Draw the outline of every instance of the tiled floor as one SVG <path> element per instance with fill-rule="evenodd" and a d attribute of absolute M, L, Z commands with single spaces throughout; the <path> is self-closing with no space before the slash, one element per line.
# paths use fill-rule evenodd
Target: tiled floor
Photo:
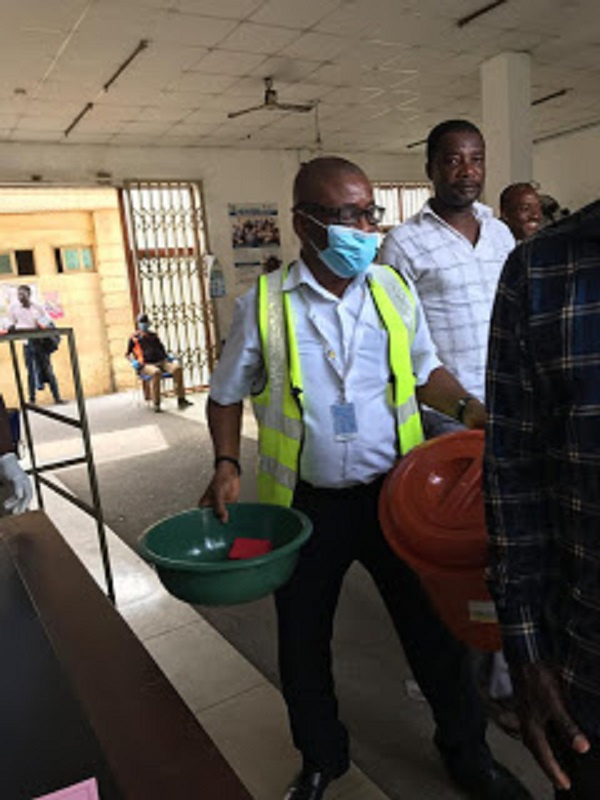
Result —
<path fill-rule="evenodd" d="M 154 658 L 228 760 L 255 800 L 282 800 L 286 786 L 298 767 L 298 757 L 290 742 L 284 705 L 279 692 L 219 634 L 191 608 L 168 595 L 162 587 L 154 572 L 115 535 L 108 531 L 109 548 L 114 575 L 118 609 Z M 104 585 L 94 521 L 50 490 L 45 490 L 44 494 L 47 513 L 100 585 Z M 360 771 L 354 766 L 349 773 L 331 786 L 327 793 L 327 800 L 385 800 L 385 795 Z M 120 457 L 111 442 L 102 440 L 94 443 L 98 458 Z M 192 412 L 199 422 L 204 421 L 202 403 L 197 403 Z M 148 447 L 160 447 L 160 441 L 144 437 Z M 46 456 L 61 446 L 55 441 Z M 250 421 L 244 432 L 251 436 Z"/>

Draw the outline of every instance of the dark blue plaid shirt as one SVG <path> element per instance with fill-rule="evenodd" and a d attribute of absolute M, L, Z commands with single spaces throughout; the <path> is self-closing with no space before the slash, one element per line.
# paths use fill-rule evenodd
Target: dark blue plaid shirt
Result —
<path fill-rule="evenodd" d="M 496 603 L 508 659 L 518 663 L 542 661 L 558 666 L 572 711 L 587 733 L 600 736 L 600 202 L 596 202 L 517 248 L 509 258 L 500 281 L 492 319 L 487 380 L 488 425 L 484 474 L 487 521 L 491 543 L 489 584 Z"/>

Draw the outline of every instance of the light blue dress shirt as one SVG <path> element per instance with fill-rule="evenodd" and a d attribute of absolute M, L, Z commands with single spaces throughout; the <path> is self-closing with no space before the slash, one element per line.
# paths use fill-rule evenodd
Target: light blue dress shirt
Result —
<path fill-rule="evenodd" d="M 372 481 L 392 467 L 397 457 L 395 415 L 391 400 L 387 334 L 372 300 L 364 275 L 354 280 L 347 288 L 341 298 L 330 293 L 318 283 L 306 265 L 300 261 L 291 265 L 283 290 L 289 292 L 297 337 L 304 391 L 303 398 L 305 437 L 301 455 L 300 474 L 302 479 L 317 487 L 341 488 Z M 255 286 L 237 300 L 231 328 L 223 352 L 211 379 L 210 398 L 222 406 L 236 403 L 264 386 L 265 374 L 257 323 Z M 416 300 L 416 331 L 411 350 L 412 362 L 417 385 L 425 385 L 431 372 L 441 365 L 429 333 L 420 304 Z M 335 438 L 331 406 L 341 401 L 344 394 L 347 402 L 354 404 L 358 429 L 356 437 L 348 441 L 339 441 Z M 335 354 L 336 370 L 330 362 L 331 353 Z"/>

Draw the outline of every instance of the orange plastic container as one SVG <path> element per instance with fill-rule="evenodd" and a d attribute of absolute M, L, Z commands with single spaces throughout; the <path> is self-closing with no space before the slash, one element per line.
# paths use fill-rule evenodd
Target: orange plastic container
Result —
<path fill-rule="evenodd" d="M 384 534 L 395 553 L 417 573 L 439 615 L 456 637 L 479 650 L 492 651 L 502 649 L 494 606 L 484 581 L 487 546 L 482 488 L 483 431 L 460 431 L 430 440 L 407 454 L 389 474 L 382 488 L 379 500 L 379 516 Z"/>

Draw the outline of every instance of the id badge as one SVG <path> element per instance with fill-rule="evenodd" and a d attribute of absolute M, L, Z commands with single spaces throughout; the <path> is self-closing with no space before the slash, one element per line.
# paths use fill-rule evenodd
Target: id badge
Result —
<path fill-rule="evenodd" d="M 355 408 L 353 403 L 346 402 L 334 404 L 330 406 L 333 420 L 334 436 L 336 441 L 348 441 L 356 438 L 358 432 Z"/>

